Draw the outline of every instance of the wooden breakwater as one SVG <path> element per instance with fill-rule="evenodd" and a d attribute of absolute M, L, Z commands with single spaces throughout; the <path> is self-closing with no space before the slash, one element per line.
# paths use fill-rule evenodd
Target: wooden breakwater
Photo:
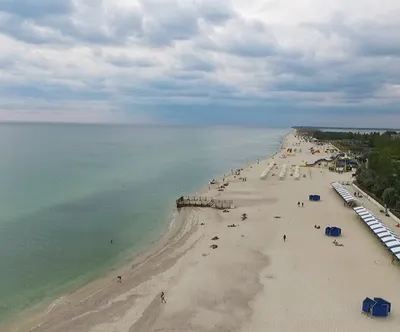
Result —
<path fill-rule="evenodd" d="M 223 200 L 215 199 L 207 197 L 195 196 L 182 196 L 176 200 L 176 204 L 177 208 L 188 207 L 207 207 L 219 209 L 229 209 L 233 208 L 233 201 L 231 200 Z"/>

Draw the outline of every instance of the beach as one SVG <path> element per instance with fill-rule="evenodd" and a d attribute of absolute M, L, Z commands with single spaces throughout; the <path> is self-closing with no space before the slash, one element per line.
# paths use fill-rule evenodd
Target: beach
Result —
<path fill-rule="evenodd" d="M 118 269 L 70 294 L 65 295 L 45 308 L 33 309 L 11 326 L 4 327 L 1 331 L 20 332 L 32 331 L 39 332 L 136 332 L 159 331 L 269 331 L 273 332 L 296 331 L 338 331 L 343 332 L 394 331 L 400 323 L 400 300 L 394 295 L 400 293 L 399 267 L 392 264 L 390 255 L 330 186 L 332 181 L 351 181 L 351 173 L 339 174 L 320 167 L 299 167 L 300 177 L 296 180 L 291 174 L 291 166 L 331 156 L 323 152 L 312 156 L 309 149 L 314 143 L 300 142 L 292 132 L 285 139 L 279 152 L 267 159 L 244 166 L 239 176 L 227 171 L 224 181 L 220 180 L 199 194 L 217 199 L 232 200 L 235 207 L 227 212 L 209 208 L 182 208 L 173 226 L 150 250 Z M 382 297 L 392 303 L 392 312 L 387 319 L 373 319 L 361 314 L 361 304 L 365 297 Z M 338 247 L 324 234 L 325 226 L 339 226 L 344 234 L 337 240 L 344 246 Z M 321 202 L 312 202 L 307 200 L 310 194 L 321 195 Z M 276 164 L 263 180 L 259 176 L 272 163 Z M 375 213 L 377 209 L 366 199 L 362 204 Z M 283 166 L 287 164 L 287 171 L 282 180 L 279 176 Z M 292 156 L 285 153 L 289 147 L 298 149 Z M 165 292 L 166 303 L 162 303 L 160 293 Z M 223 191 L 219 191 L 220 184 L 228 182 Z M 386 221 L 397 232 L 394 222 Z M 247 219 L 241 220 L 242 213 L 247 214 Z M 117 282 L 116 276 L 122 276 L 122 282 Z M 209 248 L 213 244 L 218 245 L 216 249 Z M 233 224 L 237 227 L 226 227 Z"/>

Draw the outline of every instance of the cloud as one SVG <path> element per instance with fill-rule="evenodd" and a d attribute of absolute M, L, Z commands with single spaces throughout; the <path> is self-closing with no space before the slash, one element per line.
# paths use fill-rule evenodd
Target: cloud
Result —
<path fill-rule="evenodd" d="M 203 120 L 214 121 L 244 121 L 250 113 L 257 124 L 264 115 L 267 123 L 275 118 L 290 122 L 301 118 L 301 113 L 313 121 L 337 111 L 343 119 L 348 115 L 343 110 L 369 115 L 362 120 L 374 123 L 374 118 L 387 119 L 389 114 L 399 120 L 400 45 L 398 13 L 400 5 L 396 0 L 383 0 L 378 3 L 372 0 L 328 0 L 323 2 L 316 0 L 282 1 L 242 0 L 161 0 L 62 0 L 0 0 L 0 110 L 0 118 L 7 119 L 18 109 L 18 120 L 25 115 L 31 119 L 35 114 L 63 119 L 94 119 L 98 107 L 99 119 L 143 119 L 146 112 L 151 120 L 171 118 L 190 122 Z M 202 117 L 193 114 L 193 110 L 200 112 Z M 235 116 L 227 116 L 230 108 Z M 90 117 L 84 117 L 85 112 L 90 112 Z M 173 116 L 174 108 L 179 116 Z"/>
<path fill-rule="evenodd" d="M 154 63 L 156 62 L 149 60 L 151 59 L 143 58 L 137 58 L 131 57 L 124 55 L 120 55 L 114 56 L 110 55 L 105 58 L 105 62 L 106 61 L 113 65 L 117 67 L 123 67 L 127 68 L 138 67 L 150 67 L 156 64 Z"/>
<path fill-rule="evenodd" d="M 372 19 L 368 19 L 353 23 L 347 19 L 342 15 L 334 15 L 330 20 L 324 23 L 309 23 L 303 24 L 303 27 L 314 29 L 322 34 L 327 38 L 331 38 L 336 36 L 348 42 L 349 51 L 356 56 L 400 56 L 400 41 L 396 32 L 400 30 L 400 24 L 398 20 L 391 22 L 377 22 Z"/>
<path fill-rule="evenodd" d="M 191 71 L 200 71 L 211 72 L 215 70 L 216 69 L 215 65 L 202 59 L 194 54 L 188 55 L 190 54 L 184 54 L 181 58 L 181 60 L 182 70 L 190 72 Z"/>
<path fill-rule="evenodd" d="M 204 35 L 200 42 L 200 47 L 207 49 L 226 53 L 239 56 L 253 58 L 251 57 L 260 58 L 275 55 L 279 52 L 279 46 L 276 40 L 266 24 L 258 20 L 249 21 L 242 18 L 236 18 L 235 20 L 231 20 L 222 27 L 215 29 L 211 35 Z"/>

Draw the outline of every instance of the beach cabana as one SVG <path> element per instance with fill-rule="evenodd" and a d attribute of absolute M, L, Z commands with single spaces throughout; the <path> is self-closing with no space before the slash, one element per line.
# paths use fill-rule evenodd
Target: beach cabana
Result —
<path fill-rule="evenodd" d="M 331 185 L 339 195 L 340 195 L 347 205 L 352 206 L 353 206 L 357 205 L 357 201 L 353 195 L 351 195 L 349 191 L 341 184 L 337 182 L 332 182 Z"/>
<path fill-rule="evenodd" d="M 320 196 L 318 195 L 309 195 L 309 200 L 312 201 L 320 201 Z"/>
<path fill-rule="evenodd" d="M 337 237 L 341 235 L 341 229 L 337 227 L 326 227 L 325 231 L 325 235 L 330 236 Z"/>
<path fill-rule="evenodd" d="M 363 207 L 355 207 L 354 210 L 359 217 L 368 227 L 371 231 L 381 242 L 390 253 L 398 260 L 400 260 L 400 237 L 381 221 L 373 215 L 370 211 Z"/>
<path fill-rule="evenodd" d="M 376 298 L 372 299 L 367 297 L 368 298 L 365 298 L 362 304 L 362 311 L 365 313 L 369 314 L 374 317 L 387 317 L 389 314 L 391 310 L 391 303 L 381 298 Z"/>
<path fill-rule="evenodd" d="M 378 298 L 374 297 L 374 300 L 376 303 L 373 308 L 372 311 L 373 316 L 379 316 L 386 317 L 391 311 L 391 303 L 381 298 Z"/>
<path fill-rule="evenodd" d="M 362 312 L 370 314 L 372 311 L 372 309 L 376 302 L 372 299 L 367 297 L 368 298 L 365 298 L 362 304 Z"/>

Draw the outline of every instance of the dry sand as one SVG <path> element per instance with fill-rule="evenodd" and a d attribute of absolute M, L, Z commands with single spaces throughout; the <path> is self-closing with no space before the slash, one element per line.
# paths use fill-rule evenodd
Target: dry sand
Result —
<path fill-rule="evenodd" d="M 355 216 L 331 187 L 330 181 L 350 181 L 350 174 L 339 174 L 318 168 L 300 168 L 301 177 L 297 181 L 290 174 L 290 166 L 328 156 L 323 153 L 314 155 L 309 152 L 310 142 L 293 146 L 297 141 L 292 133 L 286 138 L 282 151 L 271 159 L 252 164 L 243 170 L 241 176 L 247 177 L 246 183 L 232 176 L 227 177 L 229 185 L 224 192 L 218 192 L 215 186 L 206 194 L 223 199 L 232 199 L 237 207 L 228 213 L 210 209 L 191 208 L 182 210 L 181 219 L 168 234 L 153 250 L 122 269 L 61 299 L 43 311 L 29 313 L 15 325 L 1 331 L 70 332 L 89 332 L 206 331 L 225 332 L 230 331 L 255 332 L 334 331 L 341 332 L 396 331 L 400 325 L 400 290 L 399 267 L 391 264 L 391 256 Z M 392 302 L 392 312 L 388 319 L 373 319 L 361 314 L 361 302 L 367 296 L 384 298 Z M 344 247 L 333 246 L 331 238 L 324 236 L 324 228 L 330 225 L 341 226 L 343 234 L 338 240 Z M 264 180 L 260 180 L 260 175 L 271 161 L 278 165 Z M 302 153 L 282 158 L 287 147 L 302 148 Z M 321 194 L 321 202 L 308 202 L 308 194 Z M 288 172 L 282 181 L 278 176 L 283 164 L 288 164 Z M 160 291 L 165 291 L 166 304 L 160 303 Z M 123 283 L 116 283 L 115 275 L 122 275 Z M 241 221 L 241 213 L 246 213 L 249 219 Z M 232 223 L 240 225 L 233 229 L 226 226 Z M 297 207 L 297 201 L 304 202 L 304 207 Z M 214 243 L 218 245 L 217 250 L 209 247 Z M 322 227 L 318 230 L 314 228 L 315 223 Z M 282 241 L 285 233 L 288 240 Z M 211 241 L 217 235 L 219 240 Z"/>

